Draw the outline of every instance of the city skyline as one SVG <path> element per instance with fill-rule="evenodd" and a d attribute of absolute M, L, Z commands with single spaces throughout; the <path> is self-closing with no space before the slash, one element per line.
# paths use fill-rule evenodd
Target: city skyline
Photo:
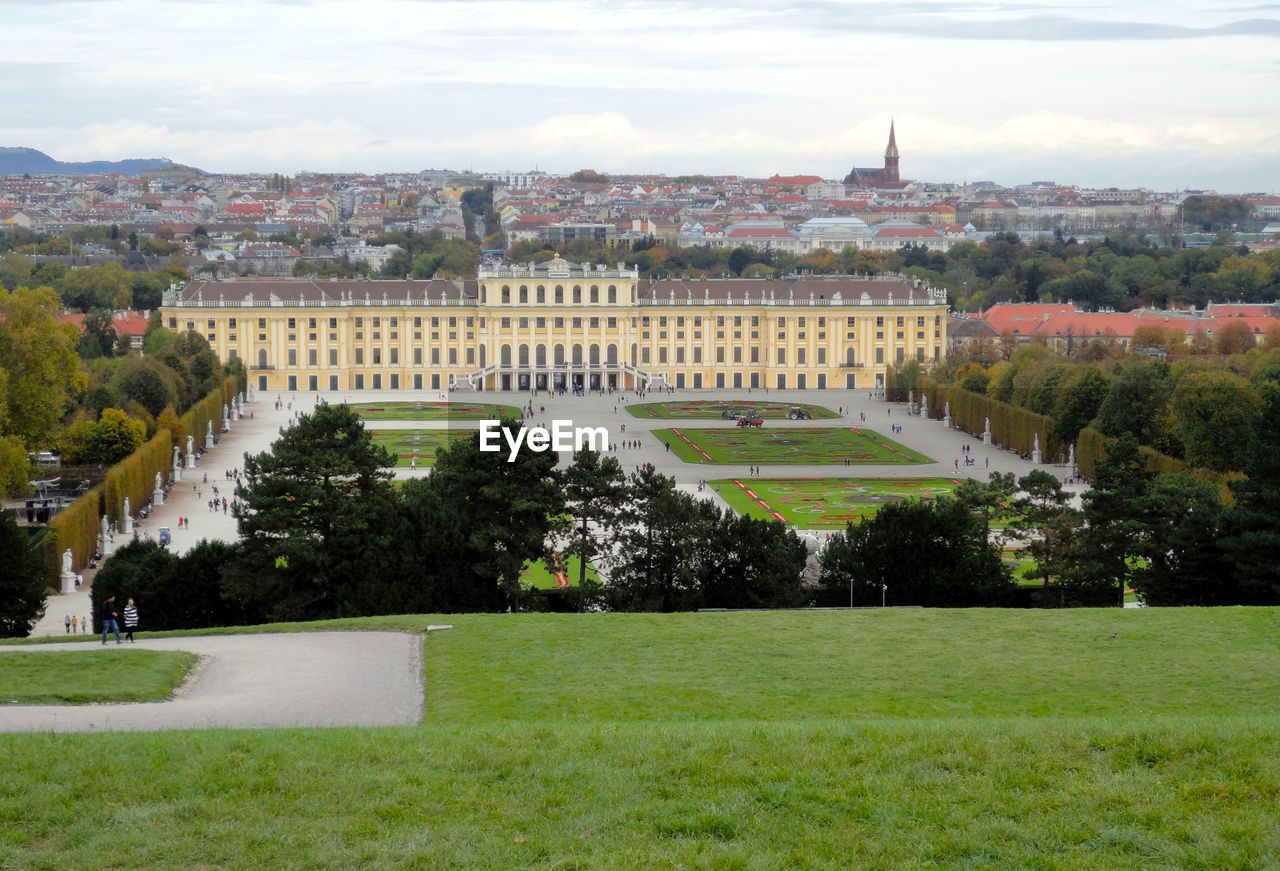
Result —
<path fill-rule="evenodd" d="M 154 0 L 84 0 L 36 5 L 0 0 L 8 21 L 0 37 L 11 98 L 0 132 L 0 144 L 34 147 L 64 161 L 161 156 L 220 172 L 413 171 L 428 168 L 570 172 L 587 166 L 606 173 L 809 174 L 842 179 L 851 166 L 878 163 L 891 118 L 896 121 L 903 179 L 1015 185 L 1041 179 L 1083 185 L 1250 192 L 1280 190 L 1280 121 L 1260 108 L 1279 80 L 1280 4 L 1126 3 L 1108 7 L 1074 3 L 892 4 L 806 0 L 787 4 L 639 0 L 609 5 L 585 0 L 463 2 L 296 0 L 203 4 Z"/>

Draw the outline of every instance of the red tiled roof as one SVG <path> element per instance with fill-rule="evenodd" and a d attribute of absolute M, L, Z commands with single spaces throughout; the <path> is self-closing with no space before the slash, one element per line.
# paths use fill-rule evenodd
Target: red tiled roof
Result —
<path fill-rule="evenodd" d="M 999 333 L 1016 332 L 1027 335 L 1034 331 L 1035 327 L 1050 315 L 1063 312 L 1075 312 L 1074 304 L 1056 304 L 999 304 L 992 307 L 982 314 L 982 319 L 991 324 Z"/>

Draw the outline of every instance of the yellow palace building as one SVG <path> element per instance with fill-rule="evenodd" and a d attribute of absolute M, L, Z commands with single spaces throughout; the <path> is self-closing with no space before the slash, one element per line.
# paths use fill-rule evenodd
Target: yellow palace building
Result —
<path fill-rule="evenodd" d="M 945 346 L 946 292 L 899 276 L 794 276 L 777 279 L 640 279 L 636 270 L 553 260 L 542 263 L 484 267 L 474 280 L 335 280 L 243 278 L 192 282 L 165 294 L 161 312 L 167 328 L 201 332 L 221 360 L 243 359 L 255 389 L 271 391 L 438 390 L 528 391 L 534 389 L 736 388 L 821 389 L 882 387 L 888 365 L 939 359 Z"/>

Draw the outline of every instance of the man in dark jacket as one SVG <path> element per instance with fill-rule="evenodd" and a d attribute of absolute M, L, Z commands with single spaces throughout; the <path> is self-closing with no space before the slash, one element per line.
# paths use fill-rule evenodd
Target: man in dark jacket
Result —
<path fill-rule="evenodd" d="M 102 625 L 103 629 L 102 644 L 106 645 L 108 632 L 113 632 L 117 644 L 122 644 L 118 623 L 118 617 L 115 604 L 115 598 L 113 594 L 107 598 L 102 607 Z"/>

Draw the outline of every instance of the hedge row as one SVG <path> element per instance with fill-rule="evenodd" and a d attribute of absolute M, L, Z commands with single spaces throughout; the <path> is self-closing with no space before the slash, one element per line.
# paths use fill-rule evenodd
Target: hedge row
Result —
<path fill-rule="evenodd" d="M 99 527 L 101 487 L 96 487 L 74 501 L 50 520 L 44 542 L 44 558 L 46 575 L 52 588 L 60 591 L 61 555 L 68 547 L 72 550 L 74 567 L 84 566 L 95 551 Z"/>
<path fill-rule="evenodd" d="M 939 420 L 943 419 L 946 404 L 950 403 L 952 424 L 976 436 L 981 436 L 989 419 L 993 444 L 1014 450 L 1020 454 L 1029 455 L 1034 451 L 1037 434 L 1042 455 L 1047 459 L 1055 458 L 1063 448 L 1059 444 L 1054 432 L 1051 418 L 956 386 L 941 386 L 929 378 L 920 378 L 920 395 L 927 398 L 929 417 Z"/>
<path fill-rule="evenodd" d="M 202 452 L 209 423 L 212 423 L 214 433 L 220 433 L 225 405 L 230 403 L 237 393 L 237 382 L 235 376 L 226 376 L 220 387 L 212 391 L 201 400 L 189 408 L 180 418 L 181 432 L 173 434 L 175 441 L 185 453 L 185 436 L 193 436 L 195 449 Z"/>
<path fill-rule="evenodd" d="M 123 507 L 124 499 L 128 496 L 131 512 L 135 514 L 140 508 L 151 500 L 155 489 L 155 478 L 158 473 L 163 481 L 168 480 L 172 463 L 171 434 L 168 429 L 161 429 L 149 440 L 127 457 L 116 464 L 108 471 L 104 484 L 103 508 L 109 520 L 117 524 L 117 528 L 123 528 L 124 511 Z"/>
<path fill-rule="evenodd" d="M 189 434 L 197 437 L 196 448 L 202 451 L 207 422 L 212 421 L 219 432 L 224 406 L 237 394 L 237 379 L 229 375 L 221 385 L 189 409 L 181 418 L 182 435 L 173 434 L 167 429 L 160 429 L 155 436 L 109 470 L 103 485 L 84 494 L 52 519 L 45 540 L 45 567 L 50 586 L 58 590 L 62 552 L 71 547 L 74 566 L 83 566 L 95 552 L 100 526 L 100 518 L 104 513 L 119 525 L 123 519 L 123 499 L 129 497 L 131 510 L 135 512 L 152 498 L 156 472 L 167 481 L 172 463 L 172 446 Z M 185 443 L 178 445 L 185 451 Z"/>

